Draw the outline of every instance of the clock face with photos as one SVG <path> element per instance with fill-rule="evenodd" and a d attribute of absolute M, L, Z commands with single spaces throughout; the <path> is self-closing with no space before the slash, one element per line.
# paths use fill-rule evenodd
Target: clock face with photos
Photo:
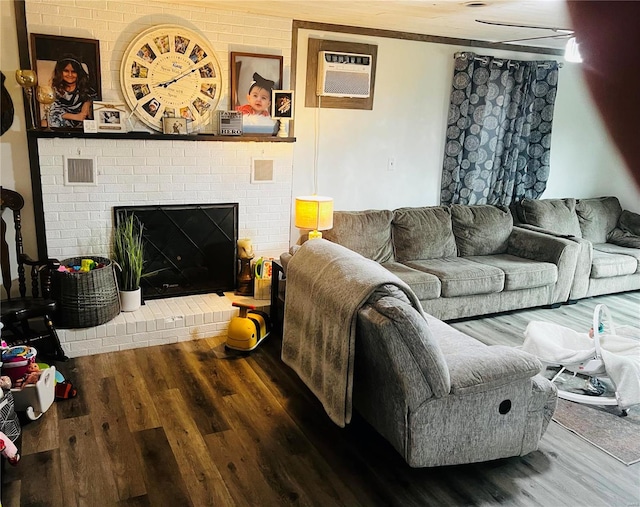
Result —
<path fill-rule="evenodd" d="M 162 116 L 168 116 L 186 118 L 189 123 L 189 130 L 193 132 L 208 122 L 219 101 L 222 89 L 220 65 L 212 48 L 206 39 L 193 31 L 177 25 L 160 25 L 141 33 L 133 40 L 125 51 L 120 70 L 122 90 L 126 101 L 132 112 L 145 124 L 155 130 L 162 131 Z"/>

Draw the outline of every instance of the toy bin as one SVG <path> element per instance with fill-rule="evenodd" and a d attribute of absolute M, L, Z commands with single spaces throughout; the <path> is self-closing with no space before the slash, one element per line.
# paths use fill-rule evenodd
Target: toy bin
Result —
<path fill-rule="evenodd" d="M 2 374 L 10 377 L 13 384 L 26 373 L 28 365 L 35 362 L 37 353 L 36 349 L 32 347 L 20 346 L 15 346 L 2 351 Z"/>

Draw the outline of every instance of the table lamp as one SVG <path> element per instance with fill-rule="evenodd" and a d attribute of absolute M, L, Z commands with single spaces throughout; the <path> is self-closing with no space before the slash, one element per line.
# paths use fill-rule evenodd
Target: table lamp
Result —
<path fill-rule="evenodd" d="M 319 232 L 333 228 L 333 198 L 315 195 L 307 196 L 296 197 L 295 202 L 295 225 L 297 228 L 310 230 L 308 237 L 311 239 L 321 238 L 323 233 Z"/>

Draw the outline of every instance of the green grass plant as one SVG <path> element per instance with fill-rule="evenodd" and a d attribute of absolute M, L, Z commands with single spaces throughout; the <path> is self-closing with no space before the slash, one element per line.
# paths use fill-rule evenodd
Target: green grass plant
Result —
<path fill-rule="evenodd" d="M 120 290 L 127 291 L 137 290 L 140 286 L 144 261 L 143 226 L 139 220 L 135 215 L 131 214 L 122 219 L 115 229 L 113 245 L 114 247 L 113 257 L 120 267 L 119 278 L 120 286 Z"/>

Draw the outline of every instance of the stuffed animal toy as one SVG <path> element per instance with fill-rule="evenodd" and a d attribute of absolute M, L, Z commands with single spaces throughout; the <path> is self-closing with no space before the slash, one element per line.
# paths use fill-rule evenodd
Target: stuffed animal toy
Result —
<path fill-rule="evenodd" d="M 17 448 L 13 442 L 2 432 L 0 432 L 0 454 L 6 457 L 10 464 L 16 466 L 19 460 L 20 460 L 20 456 Z"/>
<path fill-rule="evenodd" d="M 11 378 L 7 376 L 0 376 L 0 389 L 5 390 L 10 390 L 12 386 Z"/>
<path fill-rule="evenodd" d="M 39 367 L 36 363 L 31 363 L 27 365 L 27 370 L 25 374 L 21 378 L 16 381 L 15 387 L 21 389 L 30 384 L 36 384 L 40 378 L 42 372 Z"/>

